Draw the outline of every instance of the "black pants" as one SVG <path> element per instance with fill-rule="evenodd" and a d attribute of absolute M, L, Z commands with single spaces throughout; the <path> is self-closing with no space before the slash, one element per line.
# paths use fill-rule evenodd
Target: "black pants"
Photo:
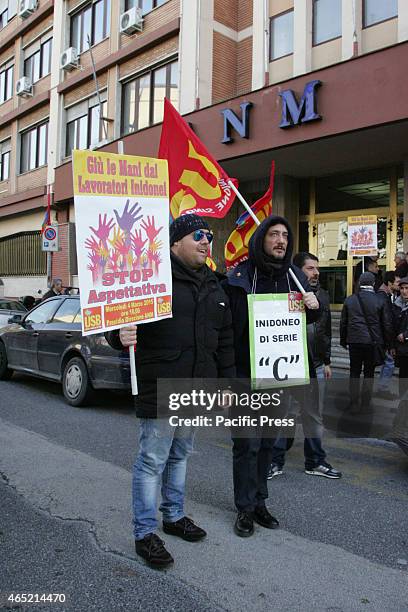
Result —
<path fill-rule="evenodd" d="M 305 469 L 312 469 L 325 462 L 326 454 L 322 446 L 321 438 L 304 438 L 304 447 Z M 276 465 L 281 469 L 284 465 L 286 452 L 293 446 L 294 438 L 279 437 L 276 441 L 273 448 L 272 457 L 272 463 Z"/>
<path fill-rule="evenodd" d="M 349 343 L 350 367 L 350 398 L 352 407 L 359 407 L 361 398 L 361 407 L 368 407 L 371 401 L 373 386 L 374 373 L 375 369 L 374 358 L 374 349 L 372 344 L 359 344 Z M 362 369 L 364 370 L 364 377 L 362 389 L 360 395 L 360 377 Z"/>
<path fill-rule="evenodd" d="M 403 399 L 404 395 L 408 390 L 408 356 L 404 356 L 402 357 L 398 357 L 399 371 L 399 391 L 400 399 Z M 408 396 L 404 399 L 408 400 Z"/>
<path fill-rule="evenodd" d="M 272 451 L 275 439 L 258 437 L 247 438 L 233 437 L 233 471 L 234 497 L 235 505 L 238 511 L 245 511 L 252 512 L 256 507 L 265 505 L 265 501 L 268 497 L 267 478 L 268 471 L 271 463 Z"/>

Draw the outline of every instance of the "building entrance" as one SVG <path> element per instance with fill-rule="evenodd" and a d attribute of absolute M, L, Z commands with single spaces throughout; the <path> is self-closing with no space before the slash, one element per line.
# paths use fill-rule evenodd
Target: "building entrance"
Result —
<path fill-rule="evenodd" d="M 300 215 L 299 234 L 299 250 L 308 250 L 318 256 L 319 260 L 322 286 L 329 292 L 332 310 L 341 309 L 346 297 L 352 293 L 357 266 L 363 259 L 348 255 L 348 216 L 377 215 L 378 263 L 381 273 L 395 269 L 394 257 L 397 250 L 402 250 L 403 222 L 403 180 L 396 167 L 374 171 L 368 171 L 351 175 L 336 176 L 309 181 L 309 215 Z"/>

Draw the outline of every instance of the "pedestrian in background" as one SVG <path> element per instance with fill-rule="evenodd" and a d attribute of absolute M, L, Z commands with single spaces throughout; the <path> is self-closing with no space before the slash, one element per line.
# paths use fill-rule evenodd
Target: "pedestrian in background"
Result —
<path fill-rule="evenodd" d="M 62 280 L 59 278 L 54 278 L 52 282 L 51 288 L 44 294 L 41 301 L 45 301 L 45 300 L 62 294 L 63 290 L 62 284 Z"/>
<path fill-rule="evenodd" d="M 135 399 L 137 415 L 140 419 L 140 432 L 139 449 L 133 468 L 133 516 L 136 553 L 156 569 L 170 565 L 174 560 L 157 534 L 157 493 L 160 480 L 162 501 L 159 509 L 163 514 L 163 532 L 190 542 L 200 541 L 207 533 L 184 514 L 184 504 L 187 458 L 192 453 L 195 428 L 185 425 L 171 426 L 167 414 L 159 418 L 157 404 L 157 379 L 235 377 L 231 314 L 227 297 L 216 276 L 206 265 L 208 249 L 213 236 L 206 221 L 197 215 L 189 214 L 178 218 L 170 225 L 170 235 L 172 278 L 172 317 L 137 327 L 137 347 L 135 353 L 139 392 Z M 136 344 L 136 325 L 131 325 L 105 334 L 109 342 L 116 349 Z"/>
<path fill-rule="evenodd" d="M 326 453 L 323 448 L 322 443 L 323 427 L 322 410 L 324 387 L 324 381 L 331 378 L 332 374 L 330 365 L 331 359 L 331 337 L 332 339 L 330 304 L 329 294 L 319 285 L 319 262 L 316 256 L 307 252 L 302 252 L 295 255 L 293 259 L 293 264 L 302 270 L 307 278 L 310 286 L 320 303 L 321 314 L 318 320 L 307 325 L 308 351 L 311 362 L 310 374 L 311 378 L 311 384 L 299 403 L 304 433 L 304 444 L 305 474 L 316 475 L 332 479 L 338 479 L 343 475 L 326 461 Z M 286 437 L 278 437 L 273 445 L 272 458 L 268 479 L 282 474 L 285 461 L 285 453 L 293 446 L 294 438 Z"/>
<path fill-rule="evenodd" d="M 390 388 L 395 367 L 393 354 L 393 350 L 386 352 L 384 364 L 381 368 L 376 394 L 380 399 L 393 400 L 397 398 Z M 383 298 L 386 305 L 390 310 L 391 315 L 393 319 L 393 305 L 399 294 L 399 283 L 400 279 L 394 271 L 388 271 L 384 274 L 383 283 L 377 291 L 377 295 L 381 298 Z"/>
<path fill-rule="evenodd" d="M 393 344 L 393 323 L 390 311 L 383 299 L 378 297 L 374 290 L 375 277 L 371 272 L 365 272 L 360 276 L 358 292 L 346 298 L 341 314 L 340 329 L 340 345 L 349 350 L 350 360 L 350 401 L 349 410 L 351 414 L 366 413 L 372 412 L 371 402 L 375 367 L 380 364 L 381 358 L 384 363 L 385 349 L 391 349 Z M 360 376 L 363 368 L 364 374 L 363 384 L 360 392 Z"/>
<path fill-rule="evenodd" d="M 400 251 L 395 254 L 394 260 L 395 264 L 395 271 L 396 275 L 400 278 L 404 278 L 408 276 L 408 263 L 406 260 L 406 255 L 404 251 Z"/>

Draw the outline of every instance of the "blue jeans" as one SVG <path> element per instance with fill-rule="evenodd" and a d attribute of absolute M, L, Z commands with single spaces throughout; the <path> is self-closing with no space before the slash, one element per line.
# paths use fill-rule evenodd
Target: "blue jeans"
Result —
<path fill-rule="evenodd" d="M 380 376 L 378 384 L 377 389 L 384 391 L 389 390 L 390 383 L 392 379 L 394 371 L 395 366 L 393 357 L 387 352 L 386 355 L 385 360 L 380 372 Z"/>
<path fill-rule="evenodd" d="M 161 492 L 162 502 L 159 508 L 163 515 L 163 520 L 167 522 L 175 522 L 184 516 L 184 501 L 187 458 L 192 451 L 195 430 L 191 427 L 173 427 L 169 424 L 168 419 L 155 419 L 141 418 L 140 423 L 140 432 L 139 451 L 133 469 L 133 480 L 132 487 L 134 534 L 135 540 L 143 539 L 146 535 L 155 531 L 157 527 L 157 503 L 159 482 L 161 476 Z"/>

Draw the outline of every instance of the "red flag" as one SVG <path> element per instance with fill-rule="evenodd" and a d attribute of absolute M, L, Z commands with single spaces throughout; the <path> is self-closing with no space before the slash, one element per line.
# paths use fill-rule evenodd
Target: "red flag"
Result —
<path fill-rule="evenodd" d="M 225 216 L 230 208 L 235 198 L 235 194 L 228 184 L 229 177 L 207 150 L 203 144 L 168 100 L 164 100 L 164 115 L 158 157 L 168 160 L 169 168 L 170 198 L 170 210 L 172 217 L 176 218 L 185 213 L 194 213 L 200 216 L 221 218 Z M 238 181 L 231 179 L 236 186 Z"/>
<path fill-rule="evenodd" d="M 248 247 L 250 238 L 255 231 L 257 227 L 256 223 L 246 210 L 236 221 L 236 227 L 230 235 L 225 246 L 225 259 L 226 269 L 229 270 L 248 258 Z M 261 222 L 272 213 L 272 199 L 274 184 L 274 179 L 275 165 L 273 160 L 271 168 L 270 183 L 267 192 L 251 206 L 251 209 L 259 220 Z"/>

